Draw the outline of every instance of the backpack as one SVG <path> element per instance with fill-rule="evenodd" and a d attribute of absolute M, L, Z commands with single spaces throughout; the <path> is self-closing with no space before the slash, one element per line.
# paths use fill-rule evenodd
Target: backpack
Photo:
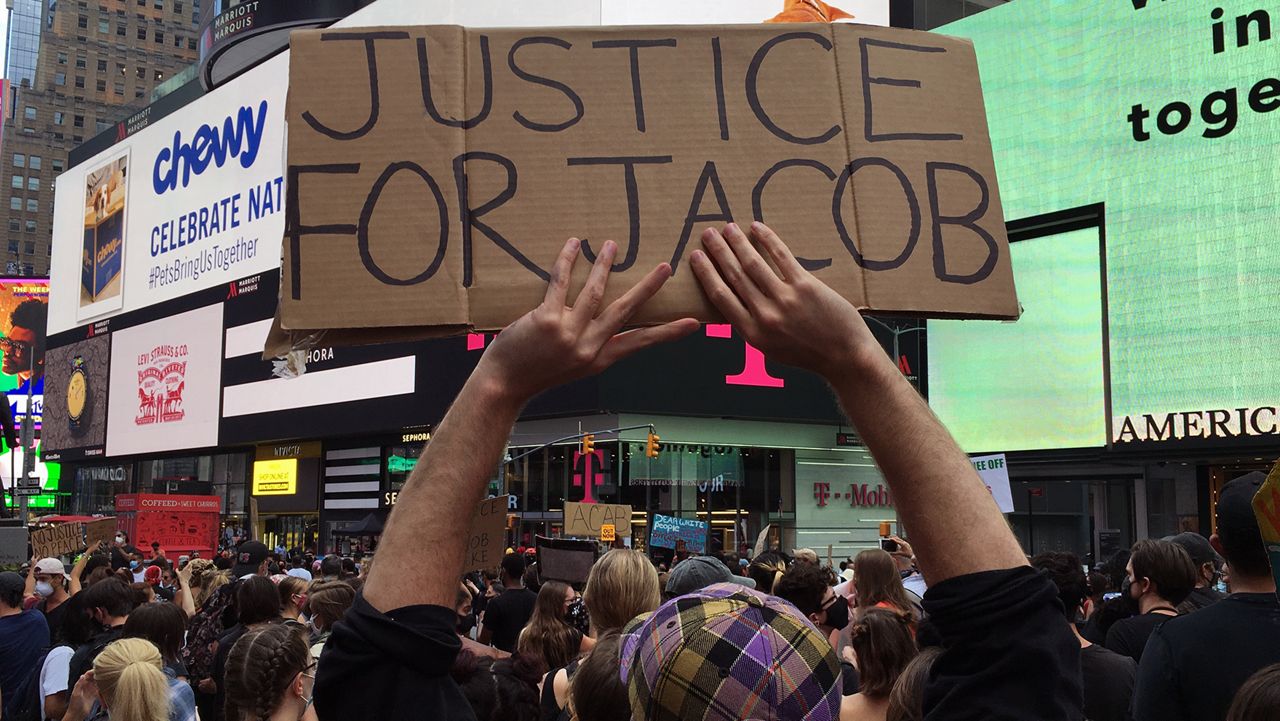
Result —
<path fill-rule="evenodd" d="M 189 678 L 195 680 L 211 677 L 214 664 L 214 646 L 230 625 L 234 625 L 236 616 L 235 605 L 235 595 L 241 583 L 240 578 L 218 587 L 189 621 L 187 636 L 187 644 L 183 651 L 183 661 L 187 668 Z"/>
<path fill-rule="evenodd" d="M 47 651 L 40 655 L 30 672 L 16 687 L 11 698 L 4 699 L 5 703 L 3 718 L 7 721 L 43 721 L 44 717 L 43 708 L 44 697 L 40 685 L 40 675 L 49 652 Z"/>

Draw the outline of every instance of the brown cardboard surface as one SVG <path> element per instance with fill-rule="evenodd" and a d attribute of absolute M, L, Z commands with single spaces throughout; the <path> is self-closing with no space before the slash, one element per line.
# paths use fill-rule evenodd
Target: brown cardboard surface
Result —
<path fill-rule="evenodd" d="M 58 525 L 41 528 L 31 532 L 30 539 L 34 556 L 38 558 L 54 557 L 75 552 L 85 548 L 82 523 L 64 523 Z"/>
<path fill-rule="evenodd" d="M 90 548 L 97 542 L 101 541 L 105 549 L 111 542 L 117 529 L 116 519 L 112 517 L 92 521 L 84 522 L 85 536 L 85 545 Z"/>
<path fill-rule="evenodd" d="M 300 31 L 292 35 L 288 146 L 289 222 L 282 269 L 281 326 L 289 331 L 359 329 L 495 330 L 507 325 L 541 301 L 549 268 L 567 236 L 577 236 L 594 252 L 610 237 L 621 246 L 608 294 L 616 298 L 658 262 L 672 262 L 676 275 L 635 321 L 648 324 L 687 316 L 718 321 L 688 268 L 687 258 L 707 226 L 761 219 L 773 226 L 818 276 L 861 308 L 928 316 L 1015 318 L 1019 315 L 974 52 L 968 42 L 929 33 L 846 24 L 504 29 L 482 30 L 443 26 Z M 580 286 L 589 268 L 580 260 L 574 276 Z"/>
<path fill-rule="evenodd" d="M 481 501 L 473 518 L 467 550 L 467 561 L 464 572 L 486 569 L 497 569 L 505 552 L 505 532 L 507 520 L 507 495 Z"/>
<path fill-rule="evenodd" d="M 603 525 L 612 524 L 616 534 L 626 537 L 631 537 L 631 527 L 632 509 L 630 505 L 617 504 L 564 502 L 564 536 L 600 537 Z"/>

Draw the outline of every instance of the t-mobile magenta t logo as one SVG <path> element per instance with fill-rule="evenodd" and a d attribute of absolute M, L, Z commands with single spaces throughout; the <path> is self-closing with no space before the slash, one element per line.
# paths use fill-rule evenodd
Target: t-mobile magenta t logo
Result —
<path fill-rule="evenodd" d="M 781 388 L 785 386 L 785 379 L 774 377 L 768 373 L 763 352 L 744 342 L 745 355 L 743 370 L 736 374 L 725 376 L 725 384 L 730 385 L 737 385 L 776 388 Z M 711 338 L 731 339 L 733 334 L 731 324 L 708 324 L 705 329 L 706 337 Z"/>

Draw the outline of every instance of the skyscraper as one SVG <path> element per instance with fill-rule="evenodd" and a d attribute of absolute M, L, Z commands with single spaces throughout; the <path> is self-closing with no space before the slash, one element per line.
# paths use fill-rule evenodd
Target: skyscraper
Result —
<path fill-rule="evenodd" d="M 0 156 L 1 179 L 9 177 L 8 202 L 1 205 L 6 244 L 0 246 L 0 269 L 9 274 L 42 275 L 48 272 L 52 230 L 54 177 L 66 167 L 67 151 L 149 103 L 151 89 L 196 62 L 200 27 L 213 10 L 211 0 L 179 0 L 11 0 L 7 68 L 12 87 Z"/>

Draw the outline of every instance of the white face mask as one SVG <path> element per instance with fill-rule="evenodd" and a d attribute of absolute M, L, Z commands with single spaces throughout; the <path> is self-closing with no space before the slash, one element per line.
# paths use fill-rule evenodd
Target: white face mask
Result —
<path fill-rule="evenodd" d="M 115 542 L 118 543 L 124 543 L 125 541 L 124 537 L 120 535 L 116 535 L 118 536 L 115 536 Z"/>
<path fill-rule="evenodd" d="M 50 597 L 54 594 L 55 590 L 51 583 L 44 581 L 38 581 L 35 585 L 35 592 L 40 596 L 46 598 Z"/>

